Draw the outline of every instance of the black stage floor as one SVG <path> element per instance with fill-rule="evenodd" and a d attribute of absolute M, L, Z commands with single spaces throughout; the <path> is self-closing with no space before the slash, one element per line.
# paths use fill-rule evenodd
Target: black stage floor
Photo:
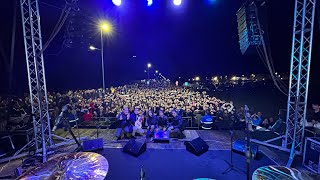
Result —
<path fill-rule="evenodd" d="M 115 180 L 130 180 L 139 179 L 141 166 L 144 169 L 147 180 L 189 180 L 197 178 L 210 178 L 220 180 L 239 180 L 246 179 L 246 175 L 243 173 L 239 173 L 235 171 L 231 171 L 223 176 L 222 172 L 229 167 L 224 160 L 230 160 L 230 150 L 211 150 L 200 156 L 196 156 L 183 149 L 153 149 L 151 148 L 138 157 L 134 157 L 125 153 L 119 148 L 109 148 L 99 152 L 109 161 L 109 170 L 106 179 Z M 275 165 L 272 161 L 261 153 L 258 160 L 252 160 L 250 174 L 252 174 L 254 170 L 262 166 L 271 165 Z M 244 170 L 246 169 L 246 160 L 244 156 L 235 153 L 233 154 L 235 165 Z"/>
<path fill-rule="evenodd" d="M 146 173 L 147 179 L 177 179 L 181 180 L 188 179 L 192 179 L 202 177 L 206 177 L 214 179 L 234 179 L 238 180 L 246 178 L 245 174 L 236 172 L 231 172 L 225 175 L 221 173 L 228 167 L 225 160 L 230 160 L 230 135 L 229 131 L 216 131 L 194 130 L 185 130 L 186 139 L 180 140 L 172 139 L 170 143 L 166 144 L 147 142 L 147 151 L 137 158 L 122 152 L 122 148 L 129 140 L 116 141 L 115 133 L 113 129 L 101 129 L 99 132 L 99 137 L 104 139 L 104 150 L 98 152 L 107 158 L 109 165 L 109 171 L 106 179 L 117 180 L 130 180 L 139 179 L 140 169 L 142 166 Z M 209 146 L 209 151 L 198 157 L 185 150 L 184 142 L 198 137 L 204 139 Z M 250 175 L 256 169 L 262 166 L 271 165 L 275 165 L 274 161 L 270 160 L 265 154 L 261 153 L 259 160 L 252 160 Z M 8 175 L 12 175 L 14 168 L 21 165 L 22 159 L 18 159 L 9 163 L 0 164 L 0 168 L 6 166 L 0 174 L 0 176 Z M 96 138 L 96 129 L 74 129 L 75 135 L 87 139 L 91 139 Z M 245 156 L 234 153 L 234 161 L 236 166 L 244 170 L 246 169 L 246 161 Z M 76 148 L 75 144 L 58 147 L 58 151 L 66 153 L 71 152 Z M 67 139 L 71 139 L 70 134 L 60 129 L 53 133 Z M 242 139 L 244 135 L 244 131 L 235 131 L 235 135 L 234 139 Z M 142 142 L 146 140 L 144 136 L 137 138 L 137 141 Z M 55 137 L 53 142 L 59 142 Z"/>

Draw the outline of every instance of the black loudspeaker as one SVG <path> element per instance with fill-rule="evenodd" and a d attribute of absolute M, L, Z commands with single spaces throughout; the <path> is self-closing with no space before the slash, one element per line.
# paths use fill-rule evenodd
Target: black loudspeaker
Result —
<path fill-rule="evenodd" d="M 83 141 L 83 150 L 86 151 L 94 151 L 103 149 L 103 138 L 97 138 L 99 139 L 95 139 Z"/>
<path fill-rule="evenodd" d="M 254 50 L 255 46 L 261 44 L 260 29 L 259 31 L 258 20 L 256 9 L 260 5 L 256 5 L 254 1 L 246 1 L 243 6 L 239 9 L 237 13 L 238 30 L 240 49 L 243 55 L 244 54 L 249 50 L 249 52 L 253 50 Z"/>
<path fill-rule="evenodd" d="M 127 153 L 136 157 L 137 157 L 144 152 L 145 152 L 147 147 L 146 148 L 146 143 L 143 143 L 137 142 L 133 139 L 131 139 L 123 148 L 123 152 Z"/>
<path fill-rule="evenodd" d="M 245 155 L 246 151 L 246 142 L 241 140 L 237 140 L 233 143 L 232 147 L 232 150 L 235 152 Z M 257 158 L 258 150 L 258 145 L 254 144 L 251 143 L 251 148 L 250 146 L 251 152 L 251 154 L 253 158 Z"/>
<path fill-rule="evenodd" d="M 199 156 L 204 153 L 208 151 L 209 147 L 205 141 L 199 137 L 191 141 L 185 142 L 186 148 L 186 150 L 198 156 Z"/>

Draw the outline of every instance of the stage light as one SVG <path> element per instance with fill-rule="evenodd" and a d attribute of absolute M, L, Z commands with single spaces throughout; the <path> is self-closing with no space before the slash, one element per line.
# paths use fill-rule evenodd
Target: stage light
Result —
<path fill-rule="evenodd" d="M 149 68 L 151 68 L 152 64 L 151 66 L 151 63 L 148 63 L 147 66 Z"/>
<path fill-rule="evenodd" d="M 113 4 L 117 6 L 120 6 L 121 4 L 121 0 L 112 0 Z"/>
<path fill-rule="evenodd" d="M 214 77 L 213 79 L 214 81 L 218 81 L 218 77 Z"/>
<path fill-rule="evenodd" d="M 215 3 L 216 0 L 208 0 L 208 3 L 211 4 Z"/>
<path fill-rule="evenodd" d="M 150 6 L 153 4 L 153 0 L 147 0 L 148 4 L 147 2 L 147 5 Z"/>
<path fill-rule="evenodd" d="M 195 77 L 195 80 L 198 81 L 200 80 L 200 77 Z"/>
<path fill-rule="evenodd" d="M 159 71 L 157 70 L 155 72 L 157 75 Z"/>
<path fill-rule="evenodd" d="M 183 0 L 173 0 L 173 4 L 177 6 L 181 5 L 182 1 Z"/>

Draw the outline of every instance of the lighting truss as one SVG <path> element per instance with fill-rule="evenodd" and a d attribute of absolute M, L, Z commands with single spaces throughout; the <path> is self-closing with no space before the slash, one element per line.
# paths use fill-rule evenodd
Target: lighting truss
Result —
<path fill-rule="evenodd" d="M 309 76 L 311 60 L 312 42 L 313 38 L 314 22 L 315 14 L 316 0 L 296 0 L 295 3 L 294 22 L 293 33 L 292 47 L 289 90 L 287 110 L 286 129 L 285 142 L 284 140 L 283 147 L 292 150 L 291 153 L 293 152 L 301 154 L 303 150 L 303 146 L 304 132 L 306 116 L 308 93 L 309 80 Z"/>
<path fill-rule="evenodd" d="M 34 132 L 34 138 L 32 141 L 37 152 L 42 149 L 43 156 L 43 160 L 45 163 L 47 154 L 46 147 L 52 145 L 51 133 L 50 124 L 50 119 L 48 111 L 48 104 L 46 84 L 45 71 L 43 58 L 42 41 L 38 0 L 20 0 L 24 41 L 28 76 L 29 88 L 33 122 Z"/>

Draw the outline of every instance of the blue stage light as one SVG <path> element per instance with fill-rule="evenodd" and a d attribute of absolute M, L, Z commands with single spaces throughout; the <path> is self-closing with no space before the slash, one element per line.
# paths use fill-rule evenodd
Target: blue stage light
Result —
<path fill-rule="evenodd" d="M 217 1 L 215 0 L 208 0 L 209 5 L 210 4 L 213 4 Z"/>
<path fill-rule="evenodd" d="M 113 4 L 117 6 L 120 6 L 121 4 L 121 0 L 112 0 Z"/>
<path fill-rule="evenodd" d="M 177 6 L 181 5 L 182 0 L 173 0 L 173 4 Z"/>
<path fill-rule="evenodd" d="M 153 4 L 153 0 L 147 0 L 148 2 L 148 4 L 146 5 L 151 6 Z"/>

